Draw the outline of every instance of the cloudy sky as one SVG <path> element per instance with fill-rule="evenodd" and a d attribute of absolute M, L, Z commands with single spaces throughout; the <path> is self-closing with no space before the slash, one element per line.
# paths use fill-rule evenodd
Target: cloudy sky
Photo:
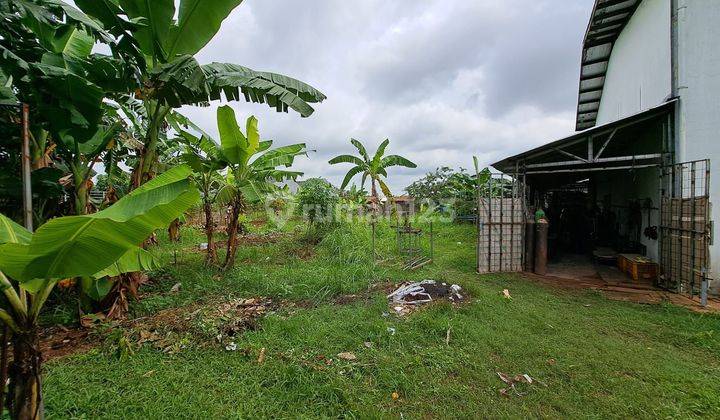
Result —
<path fill-rule="evenodd" d="M 296 165 L 309 176 L 322 176 L 339 185 L 348 166 L 342 165 L 329 166 L 326 162 L 335 155 L 355 151 L 349 143 L 350 136 L 362 140 L 372 152 L 383 139 L 390 138 L 389 153 L 404 155 L 418 164 L 418 169 L 393 168 L 388 174 L 392 192 L 399 192 L 415 179 L 439 166 L 471 168 L 474 154 L 486 165 L 510 155 L 573 132 L 581 43 L 592 6 L 593 0 L 309 0 L 246 0 L 226 20 L 217 36 L 198 55 L 200 63 L 215 61 L 238 63 L 258 70 L 278 72 L 303 80 L 324 92 L 329 99 L 315 106 L 316 112 L 307 119 L 293 113 L 277 113 L 261 104 L 232 103 L 240 119 L 253 114 L 259 118 L 261 137 L 283 144 L 305 141 L 316 152 Z M 218 103 L 209 108 L 187 108 L 182 111 L 207 131 L 216 134 L 215 110 Z"/>

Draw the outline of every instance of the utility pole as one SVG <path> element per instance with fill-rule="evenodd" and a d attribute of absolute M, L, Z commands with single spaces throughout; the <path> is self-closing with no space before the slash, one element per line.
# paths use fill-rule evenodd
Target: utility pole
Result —
<path fill-rule="evenodd" d="M 28 104 L 22 104 L 22 160 L 21 158 L 22 166 L 23 200 L 23 208 L 24 224 L 27 229 L 32 232 L 33 230 L 32 199 L 31 176 L 30 150 L 29 139 L 29 108 Z"/>

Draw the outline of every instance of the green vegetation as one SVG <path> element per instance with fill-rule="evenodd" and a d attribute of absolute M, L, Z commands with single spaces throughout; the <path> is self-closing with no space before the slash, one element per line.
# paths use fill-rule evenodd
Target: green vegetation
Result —
<path fill-rule="evenodd" d="M 335 189 L 327 180 L 320 178 L 311 178 L 303 181 L 297 195 L 298 206 L 297 210 L 301 215 L 305 215 L 311 224 L 318 223 L 322 224 L 334 221 L 335 212 L 335 208 L 339 201 L 339 197 Z"/>
<path fill-rule="evenodd" d="M 196 304 L 214 306 L 230 297 L 268 297 L 286 303 L 260 321 L 256 329 L 234 337 L 238 350 L 229 352 L 212 340 L 190 340 L 179 353 L 166 354 L 147 343 L 134 349 L 134 354 L 119 358 L 113 350 L 117 339 L 86 353 L 50 362 L 45 380 L 47 414 L 58 417 L 123 418 L 198 417 L 400 417 L 510 417 L 533 416 L 558 417 L 676 417 L 720 415 L 718 375 L 720 371 L 720 316 L 694 313 L 671 305 L 649 306 L 607 300 L 598 293 L 552 289 L 515 275 L 479 276 L 473 273 L 475 228 L 465 225 L 436 225 L 436 262 L 417 272 L 404 272 L 394 258 L 374 266 L 368 252 L 370 237 L 367 225 L 345 225 L 329 233 L 316 247 L 302 240 L 303 230 L 290 227 L 278 242 L 239 247 L 238 267 L 226 273 L 204 267 L 202 254 L 184 252 L 177 265 L 170 264 L 155 276 L 151 294 L 133 306 L 134 316 L 149 316 L 163 309 Z M 457 306 L 439 301 L 402 318 L 392 315 L 379 284 L 429 278 L 461 284 L 468 300 Z M 505 387 L 495 372 L 526 374 L 542 382 L 517 387 L 525 396 L 504 396 L 498 391 Z M 384 223 L 378 223 L 378 250 L 393 251 L 394 231 Z M 183 235 L 183 248 L 190 249 L 202 238 L 202 232 L 190 230 Z M 335 355 L 351 351 L 358 359 L 346 362 Z M 170 249 L 163 244 L 157 252 L 170 261 Z M 184 285 L 176 294 L 168 291 L 179 280 Z M 266 349 L 266 360 L 261 365 L 257 360 L 262 347 Z M 502 289 L 509 289 L 513 299 L 504 299 Z"/>
<path fill-rule="evenodd" d="M 189 181 L 190 168 L 179 166 L 137 189 L 108 209 L 89 215 L 54 218 L 32 234 L 0 213 L 0 284 L 7 303 L 7 309 L 0 309 L 0 319 L 11 331 L 13 358 L 9 371 L 9 405 L 12 418 L 35 418 L 42 409 L 41 383 L 40 378 L 42 356 L 39 349 L 38 322 L 40 312 L 58 280 L 77 276 L 88 295 L 108 287 L 107 276 L 117 276 L 123 273 L 151 269 L 157 265 L 149 252 L 137 246 L 157 229 L 165 226 L 184 212 L 198 200 L 199 194 Z"/>
<path fill-rule="evenodd" d="M 346 155 L 341 155 L 329 160 L 329 164 L 350 163 L 354 165 L 347 173 L 339 189 L 344 190 L 353 177 L 358 174 L 362 174 L 362 179 L 359 188 L 363 188 L 366 180 L 369 176 L 371 184 L 371 193 L 374 198 L 378 198 L 376 184 L 378 184 L 386 197 L 391 198 L 392 194 L 382 178 L 387 178 L 387 168 L 395 166 L 400 166 L 410 168 L 417 168 L 416 164 L 401 156 L 397 155 L 391 155 L 385 156 L 385 151 L 390 142 L 387 138 L 381 143 L 371 160 L 363 144 L 359 141 L 355 139 L 351 139 L 351 144 L 357 148 L 360 156 Z"/>
<path fill-rule="evenodd" d="M 378 218 L 378 185 L 388 199 L 388 167 L 417 167 L 401 155 L 385 155 L 390 140 L 384 140 L 371 158 L 360 141 L 350 139 L 360 156 L 339 155 L 328 162 L 353 164 L 338 189 L 322 178 L 305 180 L 296 196 L 284 182 L 303 176 L 291 166 L 308 151 L 304 143 L 278 146 L 260 138 L 257 119 L 250 115 L 242 131 L 230 106 L 217 109 L 218 142 L 176 110 L 183 106 L 242 99 L 308 118 L 326 95 L 293 78 L 226 63 L 199 64 L 195 57 L 242 0 L 73 0 L 0 0 L 0 210 L 0 384 L 0 418 L 6 407 L 11 418 L 128 418 L 523 417 L 666 417 L 697 416 L 720 417 L 720 316 L 694 313 L 670 305 L 645 306 L 609 301 L 598 293 L 560 291 L 541 286 L 519 275 L 478 276 L 474 272 L 475 228 L 435 222 L 434 262 L 417 271 L 402 271 L 403 259 L 396 255 L 395 221 Z M 442 168 L 407 187 L 416 199 L 457 200 L 471 213 L 478 194 L 502 196 L 512 184 L 483 182 L 491 176 L 475 159 L 475 176 Z M 388 305 L 386 294 L 403 282 L 426 279 L 462 285 L 464 303 L 434 302 L 402 315 Z M 33 233 L 18 225 L 23 207 L 20 167 L 31 169 Z M 97 177 L 97 188 L 106 192 L 104 203 L 91 203 L 90 191 L 99 161 L 107 172 Z M 362 216 L 368 200 L 363 186 L 369 177 L 371 185 L 372 227 Z M 411 223 L 420 228 L 437 215 L 430 206 Z M 506 392 L 505 376 L 534 378 Z M 43 364 L 44 355 L 59 349 L 70 353 Z M 20 151 L 20 124 L 31 150 Z M 362 182 L 343 191 L 358 173 Z M 64 333 L 73 338 L 51 343 Z"/>

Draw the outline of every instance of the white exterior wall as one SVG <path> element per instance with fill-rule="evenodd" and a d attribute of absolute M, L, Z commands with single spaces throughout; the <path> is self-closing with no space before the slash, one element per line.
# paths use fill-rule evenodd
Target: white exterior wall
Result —
<path fill-rule="evenodd" d="M 599 125 L 632 115 L 663 103 L 671 95 L 671 0 L 643 0 L 615 43 L 610 59 L 597 119 Z M 720 3 L 720 0 L 708 0 L 707 1 Z"/>
<path fill-rule="evenodd" d="M 679 100 L 676 133 L 676 162 L 706 159 L 711 159 L 710 196 L 712 207 L 713 232 L 714 244 L 710 248 L 711 277 L 715 279 L 712 289 L 720 290 L 720 238 L 714 224 L 720 223 L 720 0 L 677 0 L 678 28 L 678 78 L 677 83 Z M 597 120 L 598 125 L 619 119 L 661 104 L 672 95 L 672 64 L 671 60 L 672 0 L 643 0 L 616 42 L 610 60 Z"/>
<path fill-rule="evenodd" d="M 715 280 L 713 286 L 714 290 L 720 290 L 720 240 L 716 226 L 720 221 L 720 0 L 678 0 L 678 94 L 680 98 L 680 110 L 678 119 L 676 160 L 679 162 L 711 158 L 710 195 L 711 195 L 714 245 L 710 247 L 711 277 Z"/>

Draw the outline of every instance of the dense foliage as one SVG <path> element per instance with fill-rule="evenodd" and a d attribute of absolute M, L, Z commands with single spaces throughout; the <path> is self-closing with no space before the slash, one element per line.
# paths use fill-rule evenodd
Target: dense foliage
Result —
<path fill-rule="evenodd" d="M 489 169 L 484 169 L 477 174 L 469 174 L 465 169 L 461 168 L 457 171 L 449 167 L 439 167 L 405 188 L 409 195 L 422 202 L 436 206 L 451 207 L 457 216 L 465 216 L 473 214 L 476 206 L 478 186 L 482 186 L 489 175 Z"/>
<path fill-rule="evenodd" d="M 339 200 L 339 195 L 333 186 L 326 180 L 322 178 L 311 178 L 302 182 L 297 195 L 298 209 L 311 223 L 318 224 L 326 224 L 333 222 L 335 207 Z"/>

